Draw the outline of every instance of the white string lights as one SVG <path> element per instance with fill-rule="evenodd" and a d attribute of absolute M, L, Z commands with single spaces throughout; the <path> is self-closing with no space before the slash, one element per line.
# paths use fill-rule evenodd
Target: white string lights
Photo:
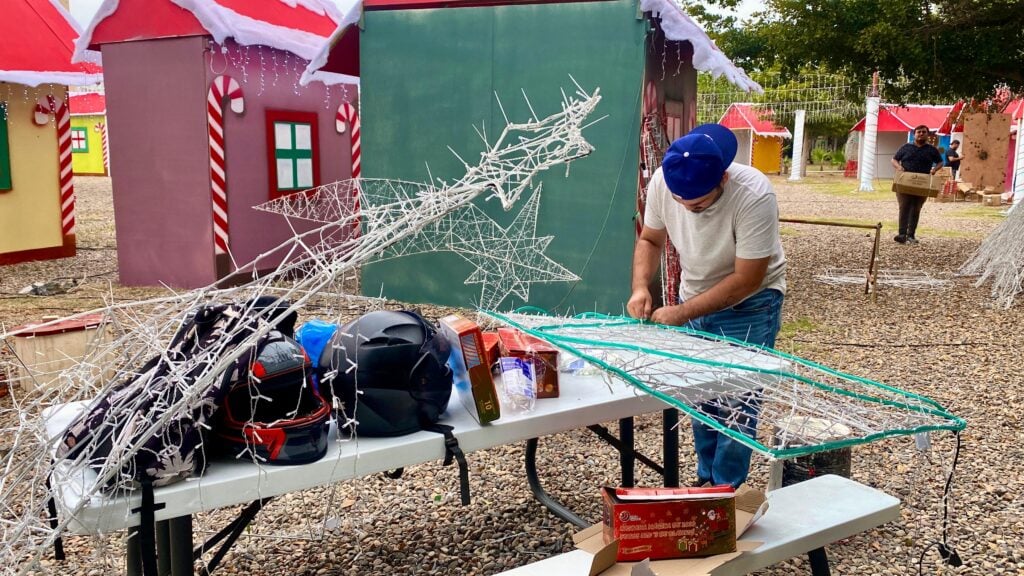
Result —
<path fill-rule="evenodd" d="M 531 197 L 516 223 L 507 230 L 490 225 L 471 209 L 445 223 L 439 223 L 483 195 L 498 199 L 507 210 L 513 206 L 538 173 L 589 154 L 593 150 L 582 134 L 587 119 L 600 101 L 600 95 L 581 90 L 564 98 L 560 112 L 543 118 L 535 113 L 527 123 L 509 123 L 495 141 L 486 145 L 479 164 L 467 167 L 465 175 L 455 182 L 421 184 L 379 180 L 348 180 L 276 200 L 261 207 L 291 217 L 323 223 L 311 231 L 300 233 L 241 268 L 232 279 L 242 285 L 224 290 L 213 286 L 141 302 L 114 303 L 94 312 L 103 318 L 89 352 L 66 371 L 14 353 L 16 336 L 0 330 L 0 371 L 9 377 L 10 395 L 0 405 L 0 531 L 0 572 L 20 574 L 44 568 L 38 561 L 93 496 L 100 499 L 109 486 L 116 490 L 131 486 L 118 475 L 121 463 L 140 450 L 143 443 L 180 416 L 194 410 L 223 371 L 272 328 L 272 320 L 299 309 L 341 323 L 346 285 L 359 265 L 388 251 L 421 249 L 425 244 L 403 243 L 425 230 L 456 232 L 476 225 L 480 233 L 493 233 L 500 257 L 485 257 L 486 238 L 452 248 L 478 265 L 478 271 L 470 280 L 489 281 L 507 265 L 539 262 L 549 239 L 534 237 L 537 194 Z M 167 381 L 180 382 L 180 399 L 150 420 L 142 410 L 143 399 L 127 397 L 118 407 L 140 427 L 139 441 L 120 445 L 119 461 L 109 461 L 98 473 L 88 468 L 97 447 L 89 445 L 76 457 L 53 466 L 50 460 L 59 438 L 49 438 L 42 417 L 43 409 L 66 402 L 87 401 L 125 379 L 140 377 L 139 367 L 155 356 L 171 369 Z M 191 310 L 206 303 L 245 302 L 267 295 L 282 297 L 292 305 L 272 318 L 260 321 L 255 331 L 226 333 L 225 340 L 243 338 L 235 349 L 218 342 L 188 358 L 167 357 L 168 342 Z M 47 480 L 52 471 L 54 487 L 73 485 L 81 497 L 77 508 L 64 510 L 52 527 L 47 519 L 46 502 L 52 494 Z M 506 285 L 507 294 L 523 292 L 535 275 Z M 549 260 L 541 265 L 549 276 L 572 275 Z M 258 273 L 271 258 L 282 262 L 271 274 Z M 528 258 L 499 252 L 525 249 Z M 499 290 L 484 298 L 499 302 L 504 298 Z M 364 199 L 358 212 L 354 210 L 356 194 Z"/>

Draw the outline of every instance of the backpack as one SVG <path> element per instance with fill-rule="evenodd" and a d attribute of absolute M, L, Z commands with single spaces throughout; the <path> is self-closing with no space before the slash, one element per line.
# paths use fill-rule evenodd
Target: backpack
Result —
<path fill-rule="evenodd" d="M 319 361 L 320 393 L 333 397 L 339 429 L 347 429 L 358 435 L 373 437 L 399 436 L 423 430 L 442 434 L 445 438 L 445 465 L 450 465 L 454 459 L 459 463 L 461 502 L 469 505 L 468 465 L 450 426 L 439 423 L 452 395 L 453 375 L 447 363 L 450 352 L 448 341 L 423 317 L 413 311 L 377 311 L 368 313 L 336 330 L 321 353 Z M 403 471 L 399 469 L 389 475 L 396 479 Z"/>
<path fill-rule="evenodd" d="M 214 422 L 213 417 L 231 382 L 248 373 L 252 353 L 257 354 L 274 330 L 259 340 L 250 354 L 243 354 L 206 389 L 183 408 L 178 406 L 196 380 L 225 354 L 234 350 L 261 326 L 259 322 L 273 319 L 281 332 L 293 332 L 297 314 L 293 313 L 280 317 L 288 303 L 266 296 L 243 305 L 235 304 L 203 305 L 189 314 L 172 339 L 165 353 L 151 358 L 132 376 L 113 386 L 101 395 L 70 424 L 57 448 L 56 458 L 73 459 L 84 456 L 88 465 L 102 475 L 112 466 L 118 466 L 103 488 L 168 485 L 204 471 L 206 464 L 203 442 L 205 432 Z M 187 366 L 187 372 L 171 370 L 176 366 Z M 160 423 L 154 430 L 152 423 Z"/>

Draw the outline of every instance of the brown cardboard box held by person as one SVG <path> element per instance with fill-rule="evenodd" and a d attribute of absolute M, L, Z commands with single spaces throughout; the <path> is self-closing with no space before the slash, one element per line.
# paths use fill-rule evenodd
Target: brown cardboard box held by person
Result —
<path fill-rule="evenodd" d="M 907 172 L 898 172 L 894 178 L 892 189 L 894 192 L 919 196 L 932 197 L 936 197 L 942 189 L 944 182 L 943 178 L 926 174 Z"/>

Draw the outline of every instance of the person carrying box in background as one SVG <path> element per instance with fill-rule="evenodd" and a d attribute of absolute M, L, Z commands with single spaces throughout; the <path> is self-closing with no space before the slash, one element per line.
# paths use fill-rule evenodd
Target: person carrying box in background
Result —
<path fill-rule="evenodd" d="M 951 178 L 955 181 L 960 165 L 961 157 L 958 152 L 960 141 L 958 140 L 952 140 L 949 147 L 945 153 L 946 163 L 951 169 Z"/>
<path fill-rule="evenodd" d="M 896 153 L 891 162 L 897 172 L 905 171 L 915 173 L 934 175 L 943 166 L 943 158 L 936 148 L 928 143 L 930 132 L 926 125 L 918 125 L 914 131 L 914 142 L 903 145 Z M 894 237 L 894 241 L 901 244 L 917 244 L 916 232 L 921 210 L 928 197 L 896 192 L 899 207 L 898 234 Z"/>
<path fill-rule="evenodd" d="M 644 226 L 634 250 L 631 294 L 626 310 L 633 317 L 668 325 L 687 326 L 697 330 L 738 339 L 755 345 L 773 347 L 781 324 L 781 311 L 784 299 L 786 262 L 780 238 L 777 199 L 768 178 L 755 168 L 734 163 L 738 142 L 730 130 L 718 124 L 705 124 L 673 142 L 648 186 Z M 748 478 L 751 449 L 695 419 L 693 425 L 697 464 L 697 486 L 706 483 L 740 485 Z M 760 407 L 759 392 L 752 392 L 738 397 L 720 398 L 702 404 L 700 411 L 754 439 Z M 659 267 L 659 258 L 667 237 L 680 254 L 682 302 L 654 309 L 649 286 Z"/>

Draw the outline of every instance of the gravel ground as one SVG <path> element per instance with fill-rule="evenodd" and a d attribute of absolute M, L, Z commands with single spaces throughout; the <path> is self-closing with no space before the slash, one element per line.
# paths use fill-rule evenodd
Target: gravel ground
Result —
<path fill-rule="evenodd" d="M 931 397 L 967 420 L 948 509 L 950 541 L 966 562 L 959 570 L 941 566 L 933 547 L 924 557 L 923 574 L 1024 574 L 1024 524 L 1021 433 L 1022 379 L 1012 360 L 1024 314 L 1020 306 L 1005 310 L 991 307 L 987 287 L 976 288 L 970 279 L 954 278 L 950 288 L 925 291 L 881 286 L 874 301 L 863 294 L 863 286 L 831 286 L 812 279 L 827 268 L 866 268 L 873 234 L 865 230 L 801 224 L 784 224 L 783 241 L 789 261 L 787 296 L 779 348 L 848 372 Z M 399 481 L 377 476 L 283 497 L 271 504 L 223 562 L 221 573 L 257 576 L 276 574 L 491 574 L 571 549 L 573 527 L 555 518 L 531 498 L 522 472 L 523 446 L 507 446 L 470 455 L 473 504 L 459 507 L 457 470 L 435 463 L 409 468 Z M 941 537 L 943 522 L 942 489 L 954 455 L 954 437 L 947 433 L 933 435 L 931 452 L 918 452 L 910 439 L 893 439 L 853 449 L 853 478 L 882 489 L 902 499 L 901 520 L 828 547 L 836 574 L 914 574 L 924 548 Z M 827 219 L 885 225 L 879 257 L 880 269 L 925 271 L 937 275 L 953 274 L 1000 221 L 999 210 L 966 203 L 926 203 L 916 247 L 893 243 L 896 203 L 891 193 L 856 193 L 857 181 L 813 172 L 799 184 L 773 177 L 783 218 Z M 156 290 L 118 287 L 109 179 L 78 177 L 79 256 L 70 259 L 5 267 L 0 275 L 0 323 L 17 324 L 48 314 L 66 314 L 92 308 L 107 298 L 128 299 L 157 294 Z M 590 434 L 577 431 L 543 439 L 539 456 L 544 482 L 551 493 L 585 518 L 599 519 L 598 485 L 617 482 L 617 454 Z M 70 560 L 62 564 L 46 563 L 57 573 L 100 575 L 119 569 L 120 538 L 69 538 Z M 646 417 L 637 422 L 637 440 L 642 452 L 660 454 L 660 418 Z M 60 280 L 70 291 L 53 297 L 23 297 L 16 292 L 31 282 Z M 767 575 L 808 574 L 806 559 L 798 558 L 759 573 Z M 693 464 L 689 431 L 682 431 L 683 479 L 689 479 Z M 768 461 L 755 457 L 750 482 L 762 487 L 768 479 Z M 217 511 L 201 519 L 199 530 L 225 523 L 230 511 Z M 638 482 L 655 485 L 659 478 L 641 468 Z M 444 310 L 427 307 L 426 314 L 436 319 Z"/>

